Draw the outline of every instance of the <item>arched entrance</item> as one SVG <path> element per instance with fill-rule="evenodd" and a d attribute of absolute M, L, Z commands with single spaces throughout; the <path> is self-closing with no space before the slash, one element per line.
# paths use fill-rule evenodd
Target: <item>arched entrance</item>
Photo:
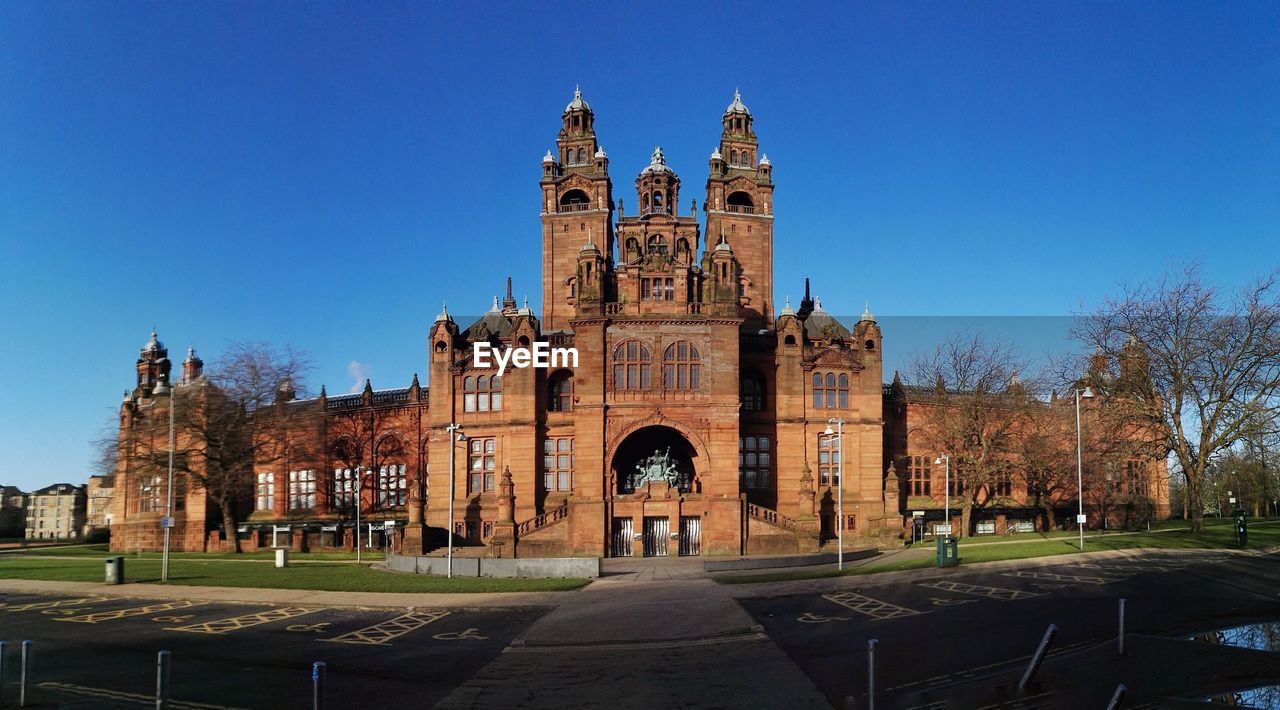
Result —
<path fill-rule="evenodd" d="M 697 448 L 678 430 L 670 426 L 656 424 L 642 427 L 628 434 L 614 451 L 610 464 L 613 489 L 609 555 L 616 557 L 686 555 L 700 555 L 701 535 L 701 510 L 685 510 L 689 500 L 700 500 L 701 482 L 699 476 L 700 458 Z"/>
<path fill-rule="evenodd" d="M 656 425 L 642 428 L 630 433 L 617 448 L 611 461 L 611 470 L 615 494 L 633 494 L 649 480 L 659 480 L 664 472 L 670 473 L 669 480 L 674 488 L 684 493 L 699 492 L 700 484 L 697 474 L 698 455 L 696 450 L 680 432 L 668 426 Z"/>

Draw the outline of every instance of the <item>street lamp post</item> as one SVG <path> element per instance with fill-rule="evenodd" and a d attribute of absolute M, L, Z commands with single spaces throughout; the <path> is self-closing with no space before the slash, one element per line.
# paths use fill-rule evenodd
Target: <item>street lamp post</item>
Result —
<path fill-rule="evenodd" d="M 171 530 L 173 523 L 173 492 L 174 470 L 176 390 L 162 381 L 156 388 L 156 394 L 167 394 L 169 398 L 169 420 L 167 482 L 166 491 L 166 509 L 165 516 L 162 521 L 163 533 L 163 543 L 161 581 L 167 581 L 168 575 L 171 540 Z"/>
<path fill-rule="evenodd" d="M 944 506 L 945 524 L 948 536 L 952 535 L 950 520 L 950 490 L 949 477 L 951 457 L 947 453 L 935 458 L 934 464 L 945 464 L 944 475 Z"/>
<path fill-rule="evenodd" d="M 1077 521 L 1079 529 L 1079 549 L 1083 552 L 1084 544 L 1083 526 L 1085 519 L 1083 511 L 1082 476 L 1082 446 L 1081 423 L 1081 398 L 1090 399 L 1095 396 L 1090 386 L 1083 389 L 1074 389 L 1075 399 L 1075 410 L 1077 442 L 1077 466 L 1078 488 L 1078 512 Z"/>
<path fill-rule="evenodd" d="M 448 511 L 447 550 L 447 577 L 452 578 L 453 560 L 453 544 L 455 508 L 454 504 L 456 471 L 455 464 L 455 447 L 457 443 L 466 441 L 466 435 L 461 432 L 460 425 L 451 422 L 446 428 L 448 434 L 449 460 Z"/>
<path fill-rule="evenodd" d="M 838 446 L 836 452 L 837 506 L 838 569 L 843 571 L 843 531 L 845 524 L 843 513 L 843 480 L 842 471 L 843 449 L 843 438 L 842 429 L 844 421 L 840 418 L 831 418 L 824 434 L 829 437 L 837 436 Z M 831 425 L 835 425 L 837 429 L 833 432 Z"/>

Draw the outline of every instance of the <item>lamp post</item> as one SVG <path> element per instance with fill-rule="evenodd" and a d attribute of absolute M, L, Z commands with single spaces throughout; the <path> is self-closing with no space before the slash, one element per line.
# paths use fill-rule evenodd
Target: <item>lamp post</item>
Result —
<path fill-rule="evenodd" d="M 360 516 L 362 501 L 362 492 L 363 476 L 362 465 L 358 465 L 354 468 L 355 482 L 354 502 L 355 510 L 355 530 L 356 536 L 355 543 L 357 559 L 357 564 L 361 563 L 362 558 L 361 553 L 362 540 L 361 539 L 361 525 Z"/>
<path fill-rule="evenodd" d="M 1082 476 L 1082 446 L 1081 423 L 1081 398 L 1090 399 L 1094 397 L 1094 393 L 1090 387 L 1086 386 L 1083 390 L 1079 389 L 1074 389 L 1075 399 L 1075 410 L 1077 442 L 1077 466 L 1078 488 L 1078 510 L 1077 521 L 1079 528 L 1079 549 L 1083 552 L 1084 544 L 1083 526 L 1085 519 L 1083 511 Z"/>
<path fill-rule="evenodd" d="M 446 428 L 448 434 L 449 458 L 448 511 L 447 546 L 447 577 L 452 578 L 453 560 L 453 544 L 455 508 L 454 504 L 456 471 L 455 464 L 455 447 L 458 442 L 465 442 L 467 438 L 458 424 L 451 422 Z"/>
<path fill-rule="evenodd" d="M 169 565 L 169 557 L 171 542 L 171 529 L 173 522 L 173 489 L 175 445 L 175 424 L 176 394 L 175 389 L 163 381 L 155 388 L 155 394 L 169 395 L 169 420 L 167 482 L 166 491 L 166 509 L 165 516 L 162 520 L 163 536 L 163 543 L 161 581 L 167 581 Z"/>
<path fill-rule="evenodd" d="M 824 434 L 829 437 L 836 436 L 838 444 L 836 452 L 837 508 L 838 566 L 838 570 L 843 570 L 843 531 L 845 524 L 843 513 L 842 495 L 843 489 L 842 463 L 843 455 L 843 438 L 842 429 L 844 421 L 840 418 L 831 418 Z M 836 429 L 833 433 L 831 425 L 835 425 Z"/>
<path fill-rule="evenodd" d="M 944 475 L 944 508 L 945 522 L 948 536 L 952 536 L 950 520 L 950 490 L 949 477 L 951 456 L 946 453 L 935 458 L 934 464 L 945 464 Z"/>

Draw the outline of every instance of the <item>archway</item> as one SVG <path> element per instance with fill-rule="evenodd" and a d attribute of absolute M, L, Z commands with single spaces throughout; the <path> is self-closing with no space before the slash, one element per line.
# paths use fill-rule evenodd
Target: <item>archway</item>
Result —
<path fill-rule="evenodd" d="M 676 429 L 661 425 L 642 427 L 631 433 L 618 445 L 610 464 L 616 494 L 629 494 L 645 484 L 647 478 L 655 480 L 665 471 L 670 474 L 676 488 L 683 492 L 700 492 L 701 483 L 698 475 L 699 457 L 696 448 Z"/>

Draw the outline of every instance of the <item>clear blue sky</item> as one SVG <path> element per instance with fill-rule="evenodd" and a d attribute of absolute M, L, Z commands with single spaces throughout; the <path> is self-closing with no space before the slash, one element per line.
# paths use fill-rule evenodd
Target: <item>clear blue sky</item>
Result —
<path fill-rule="evenodd" d="M 0 482 L 30 487 L 87 476 L 89 439 L 132 384 L 134 359 L 154 323 L 177 362 L 191 342 L 210 360 L 232 339 L 286 342 L 311 353 L 317 366 L 311 385 L 345 393 L 365 371 L 377 387 L 402 386 L 425 367 L 425 333 L 444 298 L 457 313 L 481 313 L 508 275 L 539 305 L 538 173 L 576 83 L 594 109 L 619 196 L 634 208 L 632 181 L 657 143 L 684 180 L 683 204 L 700 195 L 723 109 L 740 86 L 776 172 L 776 298 L 798 297 L 808 274 L 831 312 L 857 314 L 865 300 L 881 315 L 1059 315 L 1097 300 L 1126 278 L 1147 278 L 1174 262 L 1199 257 L 1212 280 L 1233 285 L 1277 264 L 1280 205 L 1280 4 L 1244 2 L 705 4 L 562 4 L 26 2 L 0 3 L 0 372 Z M 886 325 L 886 352 L 892 367 L 930 340 L 927 333 L 906 344 Z"/>

